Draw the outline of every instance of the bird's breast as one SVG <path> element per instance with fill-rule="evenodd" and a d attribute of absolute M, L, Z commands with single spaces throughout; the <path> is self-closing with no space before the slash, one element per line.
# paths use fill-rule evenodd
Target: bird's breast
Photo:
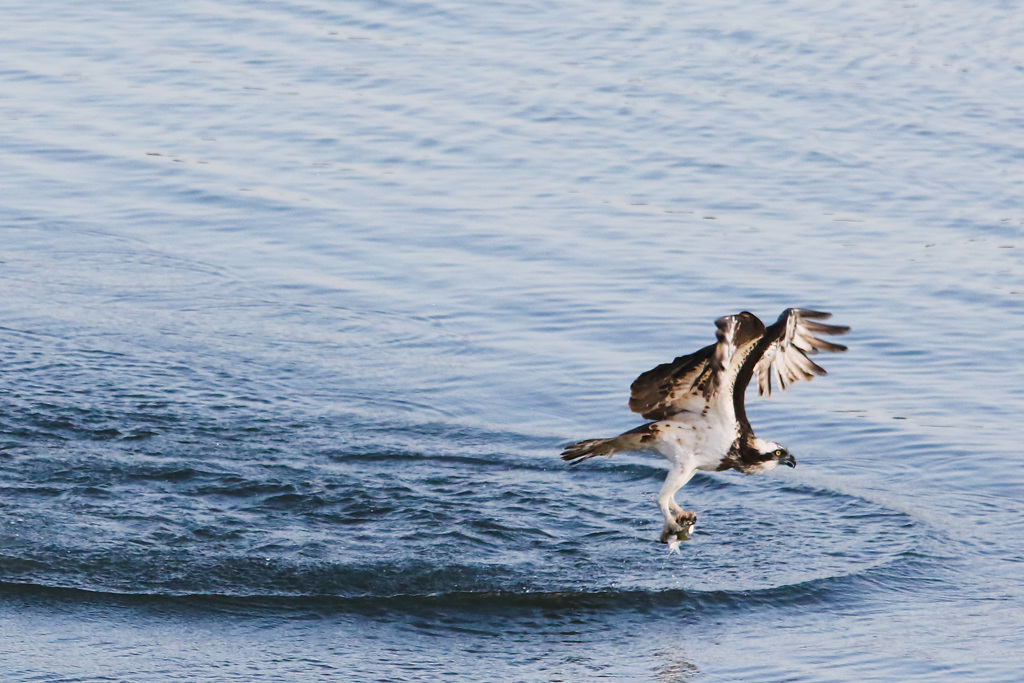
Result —
<path fill-rule="evenodd" d="M 660 421 L 652 426 L 655 437 L 654 449 L 671 461 L 686 464 L 696 469 L 716 470 L 737 436 L 698 416 L 688 417 L 684 419 L 676 419 Z"/>

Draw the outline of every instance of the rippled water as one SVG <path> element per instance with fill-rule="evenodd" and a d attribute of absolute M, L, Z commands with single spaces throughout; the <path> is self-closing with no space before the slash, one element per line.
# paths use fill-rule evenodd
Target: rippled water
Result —
<path fill-rule="evenodd" d="M 8 680 L 735 680 L 1011 680 L 1019 676 L 1024 615 L 1024 477 L 1016 423 L 1024 405 L 1022 365 L 1024 140 L 1024 21 L 1011 5 L 824 3 L 320 3 L 186 1 L 160 8 L 108 3 L 7 6 L 0 33 L 0 655 Z M 848 353 L 823 359 L 831 375 L 747 407 L 758 434 L 787 444 L 801 466 L 764 476 L 698 475 L 678 496 L 702 516 L 694 538 L 674 556 L 657 543 L 662 461 L 633 454 L 569 469 L 557 456 L 563 442 L 616 433 L 640 423 L 625 407 L 629 384 L 639 372 L 710 342 L 716 316 L 749 308 L 769 320 L 792 304 L 829 310 L 851 328 Z"/>

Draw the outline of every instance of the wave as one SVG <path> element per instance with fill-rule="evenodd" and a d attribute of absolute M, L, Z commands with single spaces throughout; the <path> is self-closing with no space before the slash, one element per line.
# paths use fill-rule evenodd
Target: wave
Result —
<path fill-rule="evenodd" d="M 790 477 L 745 478 L 727 474 L 698 476 L 685 488 L 685 504 L 701 513 L 694 540 L 673 556 L 657 543 L 661 525 L 653 500 L 664 476 L 660 462 L 630 456 L 570 470 L 557 458 L 559 439 L 533 433 L 474 426 L 458 420 L 393 412 L 367 420 L 359 410 L 310 412 L 305 403 L 275 397 L 276 383 L 254 392 L 250 374 L 77 350 L 62 354 L 67 366 L 57 371 L 28 348 L 9 380 L 24 392 L 8 392 L 0 422 L 0 454 L 6 461 L 0 476 L 0 584 L 15 590 L 69 590 L 93 595 L 328 603 L 433 601 L 559 604 L 727 603 L 732 599 L 794 600 L 828 582 L 872 572 L 919 548 L 929 533 L 927 521 L 824 481 L 815 485 Z"/>
<path fill-rule="evenodd" d="M 10 585 L 79 590 L 100 594 L 312 600 L 468 599 L 473 596 L 559 596 L 600 601 L 621 594 L 639 600 L 643 596 L 747 595 L 871 572 L 920 551 L 932 533 L 926 521 L 849 492 L 784 479 L 701 476 L 687 486 L 687 502 L 701 512 L 695 538 L 674 556 L 656 542 L 661 527 L 650 499 L 662 477 L 660 468 L 625 461 L 583 470 L 552 469 L 526 453 L 516 457 L 403 454 L 326 449 L 301 461 L 249 461 L 240 455 L 206 461 L 191 457 L 89 459 L 81 454 L 46 460 L 20 457 L 12 463 L 22 482 L 4 488 L 0 549 L 0 582 Z"/>
<path fill-rule="evenodd" d="M 768 540 L 774 552 L 769 556 L 730 541 L 688 546 L 673 556 L 655 543 L 632 543 L 625 553 L 622 542 L 600 540 L 589 543 L 590 553 L 560 542 L 524 558 L 521 548 L 496 553 L 491 562 L 468 557 L 460 561 L 454 555 L 472 555 L 464 544 L 445 558 L 436 545 L 424 548 L 428 557 L 398 559 L 384 555 L 341 563 L 300 557 L 302 553 L 283 547 L 277 558 L 254 554 L 246 556 L 176 551 L 160 547 L 59 551 L 55 549 L 29 557 L 0 556 L 0 591 L 10 593 L 40 592 L 143 599 L 210 599 L 300 606 L 333 605 L 340 609 L 360 605 L 466 605 L 631 607 L 678 605 L 736 608 L 761 604 L 786 605 L 852 595 L 886 582 L 899 585 L 921 579 L 942 561 L 925 550 L 922 538 L 906 538 L 903 549 L 879 546 L 872 560 L 839 557 L 837 561 L 808 563 L 782 544 Z M 814 552 L 836 560 L 836 552 Z"/>
<path fill-rule="evenodd" d="M 110 601 L 133 603 L 169 602 L 213 609 L 337 612 L 391 611 L 408 612 L 427 610 L 499 612 L 503 610 L 541 609 L 585 609 L 603 611 L 629 610 L 639 612 L 678 608 L 689 612 L 716 613 L 765 608 L 812 606 L 833 603 L 849 605 L 850 601 L 864 598 L 889 582 L 898 585 L 910 576 L 920 576 L 930 571 L 929 564 L 912 553 L 875 567 L 848 574 L 819 577 L 790 584 L 751 589 L 651 588 L 582 587 L 544 590 L 535 588 L 478 590 L 438 590 L 422 592 L 350 595 L 332 593 L 211 591 L 207 592 L 106 590 L 22 582 L 0 581 L 0 599 L 37 599 L 79 602 Z M 436 567 L 430 573 L 467 572 L 466 568 Z"/>

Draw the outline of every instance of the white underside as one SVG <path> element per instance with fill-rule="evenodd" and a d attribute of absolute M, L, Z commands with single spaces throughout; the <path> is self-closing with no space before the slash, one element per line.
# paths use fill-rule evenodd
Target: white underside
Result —
<path fill-rule="evenodd" d="M 685 470 L 716 470 L 738 435 L 735 423 L 723 422 L 688 413 L 682 413 L 669 419 L 656 422 L 658 437 L 651 445 L 651 449 L 663 456 L 673 465 Z"/>

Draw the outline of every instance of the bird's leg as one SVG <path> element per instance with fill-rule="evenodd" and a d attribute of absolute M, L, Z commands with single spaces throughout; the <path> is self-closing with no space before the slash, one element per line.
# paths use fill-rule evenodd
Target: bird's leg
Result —
<path fill-rule="evenodd" d="M 658 503 L 665 520 L 665 527 L 661 537 L 661 543 L 667 543 L 670 539 L 681 535 L 686 536 L 692 528 L 696 520 L 696 514 L 682 509 L 674 499 L 675 493 L 692 478 L 695 470 L 673 464 L 659 494 Z"/>

